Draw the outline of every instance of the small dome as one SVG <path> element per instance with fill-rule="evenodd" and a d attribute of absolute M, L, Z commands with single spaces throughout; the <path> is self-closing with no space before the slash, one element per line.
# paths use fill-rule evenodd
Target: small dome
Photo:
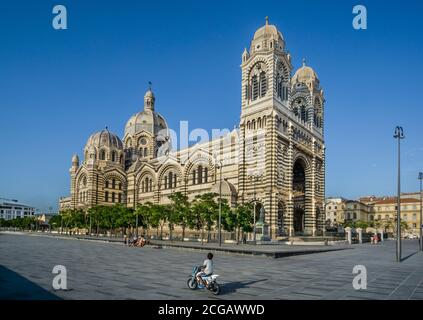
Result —
<path fill-rule="evenodd" d="M 114 148 L 119 150 L 123 150 L 123 144 L 119 137 L 116 135 L 112 133 L 107 129 L 107 128 L 103 130 L 95 133 L 90 136 L 87 142 L 86 147 L 87 151 L 89 148 L 94 147 L 98 149 L 102 147 L 110 148 Z"/>
<path fill-rule="evenodd" d="M 294 76 L 292 78 L 292 84 L 299 83 L 303 83 L 307 85 L 314 85 L 318 86 L 319 82 L 318 76 L 312 68 L 308 66 L 306 66 L 304 59 L 303 62 L 303 66 L 295 72 Z"/>
<path fill-rule="evenodd" d="M 276 26 L 270 25 L 268 17 L 266 17 L 266 21 L 265 25 L 261 27 L 255 32 L 251 45 L 250 52 L 252 53 L 259 50 L 272 48 L 270 43 L 275 42 L 274 48 L 276 49 L 283 50 L 285 42 L 282 33 L 278 30 Z"/>
<path fill-rule="evenodd" d="M 280 40 L 279 39 L 283 41 L 284 39 L 281 32 L 273 25 L 270 25 L 266 23 L 267 24 L 263 26 L 256 31 L 253 38 L 253 41 L 258 40 L 262 38 L 275 38 L 276 40 Z"/>

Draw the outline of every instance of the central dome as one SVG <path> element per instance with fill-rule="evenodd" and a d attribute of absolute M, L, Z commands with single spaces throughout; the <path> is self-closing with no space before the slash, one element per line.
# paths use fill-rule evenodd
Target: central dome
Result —
<path fill-rule="evenodd" d="M 139 133 L 144 131 L 155 137 L 160 134 L 167 136 L 168 134 L 168 129 L 167 124 L 164 118 L 159 113 L 155 112 L 155 98 L 154 94 L 150 88 L 146 93 L 144 97 L 144 110 L 133 115 L 126 123 L 124 137 L 124 141 L 126 141 L 127 137 L 133 137 Z"/>
<path fill-rule="evenodd" d="M 145 110 L 144 111 L 134 114 L 128 121 L 125 127 L 125 137 L 128 135 L 132 136 L 143 131 L 145 131 L 153 135 L 155 135 L 164 129 L 167 129 L 167 125 L 165 119 L 159 114 L 153 111 Z"/>

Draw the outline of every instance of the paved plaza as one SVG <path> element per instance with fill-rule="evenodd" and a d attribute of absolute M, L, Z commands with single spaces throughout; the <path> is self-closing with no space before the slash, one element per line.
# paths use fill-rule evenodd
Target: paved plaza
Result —
<path fill-rule="evenodd" d="M 108 243 L 95 241 L 66 239 L 38 236 L 10 234 L 0 234 L 0 299 L 183 299 L 369 299 L 423 299 L 423 253 L 418 252 L 418 242 L 414 240 L 403 240 L 403 260 L 401 264 L 395 262 L 395 241 L 386 241 L 381 245 L 353 245 L 353 249 L 293 256 L 276 259 L 266 257 L 221 253 L 215 255 L 215 273 L 221 275 L 218 280 L 222 287 L 221 295 L 215 296 L 204 290 L 190 291 L 186 285 L 186 280 L 191 271 L 193 265 L 202 263 L 205 252 L 178 248 L 166 248 L 158 249 L 151 247 L 138 248 L 126 247 L 119 243 Z M 52 272 L 54 265 L 64 265 L 67 270 L 68 291 L 53 291 L 52 281 L 55 276 Z M 367 289 L 358 291 L 353 289 L 352 282 L 355 276 L 352 272 L 355 265 L 364 265 L 367 269 Z"/>

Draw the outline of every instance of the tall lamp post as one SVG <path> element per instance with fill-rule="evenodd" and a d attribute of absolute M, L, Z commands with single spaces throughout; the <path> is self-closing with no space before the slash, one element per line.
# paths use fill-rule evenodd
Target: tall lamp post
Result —
<path fill-rule="evenodd" d="M 256 244 L 256 211 L 257 205 L 256 207 L 257 202 L 256 195 L 256 181 L 258 180 L 259 176 L 257 175 L 252 175 L 251 174 L 250 179 L 255 181 L 254 182 L 252 181 L 254 189 L 253 194 L 253 242 L 255 246 Z"/>
<path fill-rule="evenodd" d="M 220 174 L 219 191 L 219 213 L 218 224 L 218 228 L 219 246 L 223 245 L 222 244 L 222 240 L 221 227 L 221 220 L 222 202 L 222 162 L 223 161 L 219 160 L 219 170 Z"/>
<path fill-rule="evenodd" d="M 136 212 L 136 237 L 138 240 L 138 213 L 136 210 L 135 214 Z"/>
<path fill-rule="evenodd" d="M 398 164 L 397 171 L 397 241 L 396 254 L 397 262 L 401 262 L 401 226 L 400 207 L 401 209 L 400 202 L 400 190 L 401 192 L 400 183 L 400 141 L 405 138 L 403 131 L 403 128 L 399 126 L 398 125 L 395 129 L 394 138 L 397 139 L 398 148 L 397 153 Z"/>
<path fill-rule="evenodd" d="M 423 172 L 419 172 L 418 178 L 420 181 L 420 219 L 419 223 L 420 235 L 419 243 L 420 251 L 423 251 L 423 244 L 422 239 L 423 241 L 422 232 L 423 223 L 422 220 L 422 188 Z"/>

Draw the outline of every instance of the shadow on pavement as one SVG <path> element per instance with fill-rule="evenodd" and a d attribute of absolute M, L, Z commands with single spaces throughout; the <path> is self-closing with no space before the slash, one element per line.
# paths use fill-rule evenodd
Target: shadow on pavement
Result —
<path fill-rule="evenodd" d="M 402 262 L 413 256 L 419 252 L 420 251 L 416 251 L 402 258 L 401 261 Z"/>
<path fill-rule="evenodd" d="M 0 300 L 62 300 L 61 298 L 46 290 L 40 286 L 29 280 L 21 276 L 17 273 L 1 265 L 0 266 Z"/>
<path fill-rule="evenodd" d="M 262 279 L 258 280 L 241 282 L 236 282 L 226 283 L 221 285 L 221 290 L 220 295 L 226 295 L 224 294 L 234 293 L 239 289 L 243 288 L 247 288 L 251 285 L 260 282 L 266 281 L 269 279 Z"/>

